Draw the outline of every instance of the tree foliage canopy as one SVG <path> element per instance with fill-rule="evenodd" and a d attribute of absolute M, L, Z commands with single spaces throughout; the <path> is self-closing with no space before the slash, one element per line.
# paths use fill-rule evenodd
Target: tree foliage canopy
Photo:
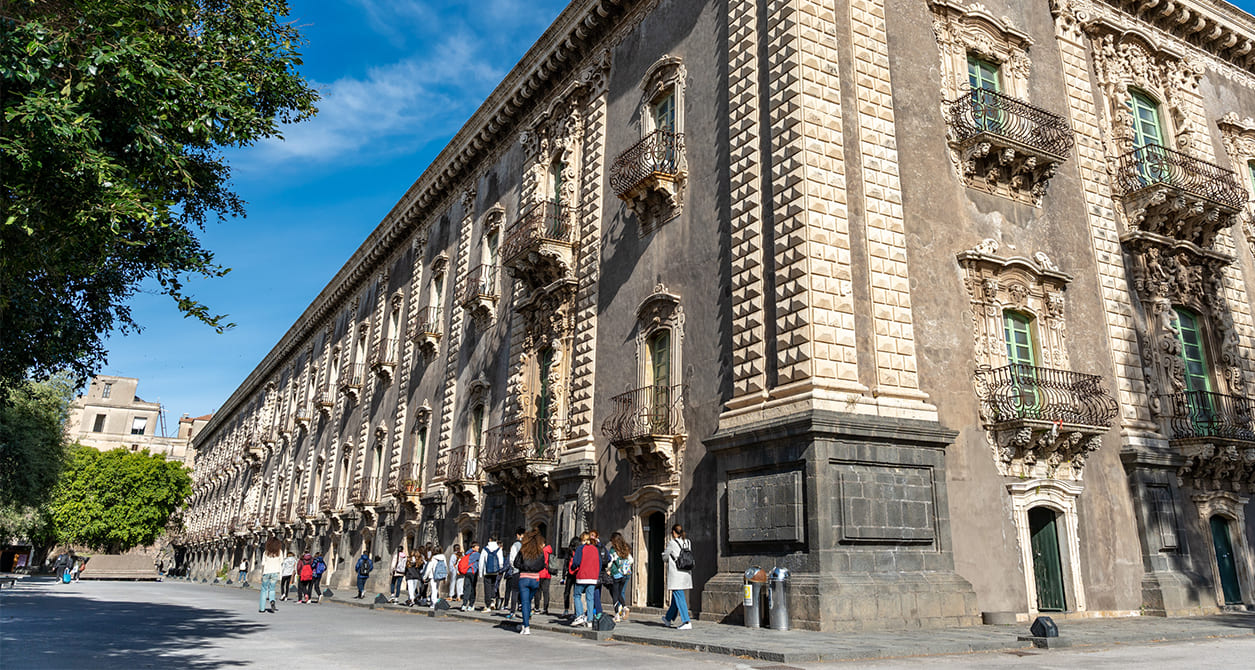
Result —
<path fill-rule="evenodd" d="M 64 427 L 74 390 L 73 380 L 61 373 L 42 383 L 27 382 L 11 390 L 8 403 L 0 405 L 0 509 L 20 510 L 37 507 L 47 502 L 66 462 L 67 452 Z"/>
<path fill-rule="evenodd" d="M 179 509 L 191 492 L 191 479 L 186 466 L 144 451 L 131 452 L 121 449 L 103 452 L 87 447 L 78 446 L 72 449 L 71 462 L 55 490 L 51 510 L 60 542 L 84 546 L 104 551 L 119 552 L 152 544 L 165 529 L 171 515 Z"/>
<path fill-rule="evenodd" d="M 0 357 L 0 392 L 30 375 L 41 377 L 67 367 L 83 378 L 104 360 L 103 339 L 112 329 L 138 330 L 126 302 L 143 282 L 152 281 L 175 300 L 179 310 L 220 330 L 231 325 L 185 293 L 185 281 L 192 276 L 215 277 L 225 273 L 197 238 L 206 221 L 244 214 L 243 203 L 229 187 L 229 169 L 220 151 L 279 135 L 280 124 L 300 121 L 313 114 L 317 95 L 298 73 L 301 38 L 297 27 L 280 21 L 288 10 L 286 0 L 16 0 L 0 4 L 0 75 L 4 88 L 0 126 Z"/>

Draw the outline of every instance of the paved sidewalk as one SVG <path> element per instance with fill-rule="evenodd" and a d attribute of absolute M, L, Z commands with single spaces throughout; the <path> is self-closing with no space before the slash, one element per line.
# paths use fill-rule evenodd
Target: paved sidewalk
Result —
<path fill-rule="evenodd" d="M 697 621 L 693 622 L 693 630 L 683 631 L 668 628 L 655 618 L 632 617 L 608 633 L 570 627 L 555 616 L 533 616 L 531 623 L 533 630 L 564 633 L 593 640 L 643 644 L 784 663 L 842 661 L 1030 649 L 1032 644 L 1017 638 L 1029 634 L 1027 625 L 848 633 L 824 633 L 797 630 L 784 632 Z M 1219 638 L 1255 636 L 1255 613 L 1239 613 L 1202 617 L 1139 617 L 1058 621 L 1061 638 L 1072 647 L 1104 647 Z M 440 616 L 473 620 L 497 626 L 507 623 L 503 614 L 481 612 L 437 611 L 427 608 L 374 603 L 370 600 L 343 599 L 336 597 L 322 602 L 376 610 L 382 613 Z"/>

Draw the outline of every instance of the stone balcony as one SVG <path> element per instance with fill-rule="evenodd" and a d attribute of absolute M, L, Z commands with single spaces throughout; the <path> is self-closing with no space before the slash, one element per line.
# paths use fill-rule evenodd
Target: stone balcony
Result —
<path fill-rule="evenodd" d="M 988 90 L 975 89 L 948 104 L 953 146 L 963 176 L 969 186 L 1032 204 L 1039 204 L 1051 178 L 1070 153 L 1074 142 L 1073 132 L 1064 118 L 1012 97 Z"/>
<path fill-rule="evenodd" d="M 383 500 L 382 481 L 381 477 L 368 477 L 362 479 L 350 489 L 348 502 L 352 505 L 360 506 L 371 506 L 380 504 Z"/>
<path fill-rule="evenodd" d="M 1122 195 L 1130 229 L 1126 236 L 1147 236 L 1171 242 L 1188 242 L 1202 249 L 1210 249 L 1218 232 L 1233 225 L 1246 202 L 1246 194 L 1235 173 L 1219 166 L 1158 145 L 1149 145 L 1126 153 L 1118 159 L 1116 183 Z"/>
<path fill-rule="evenodd" d="M 1199 489 L 1232 490 L 1239 493 L 1255 493 L 1255 402 L 1246 397 L 1209 392 L 1195 391 L 1169 395 L 1162 398 L 1161 405 L 1165 411 L 1166 430 L 1172 446 L 1184 456 L 1186 462 L 1179 472 L 1180 477 Z"/>
<path fill-rule="evenodd" d="M 439 473 L 445 485 L 455 497 L 460 498 L 465 509 L 477 509 L 482 496 L 482 488 L 485 482 L 479 456 L 481 449 L 478 445 L 461 445 L 449 451 Z"/>
<path fill-rule="evenodd" d="M 365 380 L 365 363 L 353 363 L 348 366 L 346 373 L 339 383 L 339 388 L 342 394 L 356 402 L 360 399 L 360 392 Z"/>
<path fill-rule="evenodd" d="M 459 302 L 474 320 L 486 322 L 490 322 L 495 319 L 496 309 L 500 294 L 498 286 L 498 268 L 494 265 L 479 265 L 470 272 Z"/>
<path fill-rule="evenodd" d="M 411 334 L 411 338 L 425 357 L 432 358 L 437 354 L 442 336 L 442 314 L 439 307 L 426 307 L 420 311 L 414 328 Z"/>
<path fill-rule="evenodd" d="M 993 436 L 999 470 L 1002 475 L 1026 478 L 1079 479 L 1087 457 L 1100 446 L 1102 435 L 1107 432 L 1118 412 L 1118 406 L 1099 376 L 1025 365 L 1014 364 L 994 369 L 983 367 L 978 369 L 975 375 L 983 422 Z"/>
<path fill-rule="evenodd" d="M 647 386 L 627 392 L 611 398 L 612 413 L 602 424 L 602 432 L 623 457 L 631 464 L 634 474 L 643 481 L 669 481 L 679 476 L 681 452 L 686 436 L 683 414 L 683 386 Z"/>
<path fill-rule="evenodd" d="M 677 214 L 682 203 L 682 191 L 686 175 L 684 134 L 659 130 L 648 135 L 616 158 L 610 169 L 611 185 L 617 195 L 639 219 L 648 226 L 671 219 Z"/>
<path fill-rule="evenodd" d="M 519 500 L 532 499 L 548 486 L 549 473 L 557 462 L 558 443 L 557 437 L 564 434 L 565 426 L 552 422 L 543 425 L 530 417 L 509 422 L 489 429 L 481 453 L 482 469 Z"/>
<path fill-rule="evenodd" d="M 400 344 L 398 338 L 393 337 L 380 340 L 379 348 L 371 359 L 371 367 L 374 372 L 387 380 L 391 380 L 400 361 Z"/>
<path fill-rule="evenodd" d="M 423 492 L 422 479 L 422 464 L 416 463 L 407 463 L 400 466 L 395 473 L 390 476 L 387 488 L 388 493 L 395 496 L 400 500 L 418 505 Z"/>
<path fill-rule="evenodd" d="M 577 211 L 556 202 L 539 202 L 532 205 L 507 232 L 502 254 L 504 264 L 511 269 L 514 276 L 523 279 L 533 286 L 545 286 L 560 278 L 569 276 L 574 269 L 576 217 Z"/>
<path fill-rule="evenodd" d="M 325 415 L 329 415 L 335 404 L 334 394 L 329 391 L 321 391 L 316 394 L 314 404 L 318 411 Z"/>

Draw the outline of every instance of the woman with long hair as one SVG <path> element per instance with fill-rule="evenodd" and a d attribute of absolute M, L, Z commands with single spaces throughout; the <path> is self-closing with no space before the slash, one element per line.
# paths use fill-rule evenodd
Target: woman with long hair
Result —
<path fill-rule="evenodd" d="M 422 578 L 422 565 L 418 553 L 414 553 L 409 556 L 404 570 L 404 575 L 406 582 L 407 591 L 409 597 L 405 605 L 409 607 L 415 606 L 417 600 L 419 584 Z"/>
<path fill-rule="evenodd" d="M 624 539 L 621 533 L 615 531 L 610 538 L 610 549 L 611 559 L 608 569 L 611 579 L 611 592 L 615 613 L 614 618 L 616 622 L 626 618 L 630 612 L 625 598 L 626 584 L 632 573 L 634 560 L 631 554 L 631 546 Z"/>
<path fill-rule="evenodd" d="M 595 608 L 594 593 L 597 588 L 602 567 L 598 548 L 592 535 L 586 531 L 580 537 L 582 544 L 573 555 L 570 576 L 576 583 L 574 590 L 576 615 L 570 625 L 591 627 L 597 613 Z"/>
<path fill-rule="evenodd" d="M 692 629 L 687 604 L 686 591 L 692 588 L 691 568 L 685 569 L 678 566 L 677 561 L 683 551 L 691 551 L 691 543 L 687 538 L 685 531 L 679 523 L 672 527 L 671 537 L 662 556 L 667 562 L 666 587 L 671 595 L 671 602 L 668 611 L 662 618 L 663 623 L 670 627 L 678 616 L 680 623 L 677 629 L 686 630 Z"/>
<path fill-rule="evenodd" d="M 522 622 L 519 632 L 524 635 L 530 635 L 530 622 L 533 598 L 540 587 L 540 576 L 546 565 L 545 547 L 543 539 L 535 528 L 523 534 L 520 549 L 513 562 L 513 567 L 519 574 L 519 584 L 522 614 Z"/>
<path fill-rule="evenodd" d="M 563 618 L 573 618 L 570 608 L 571 602 L 571 596 L 575 582 L 571 569 L 571 564 L 575 553 L 582 545 L 580 536 L 575 536 L 570 540 L 567 553 L 562 576 L 562 583 L 564 586 L 563 603 L 564 607 Z"/>
<path fill-rule="evenodd" d="M 265 545 L 261 568 L 262 575 L 259 605 L 259 612 L 264 612 L 268 610 L 272 613 L 276 611 L 276 586 L 283 564 L 283 543 L 278 539 L 272 536 Z"/>

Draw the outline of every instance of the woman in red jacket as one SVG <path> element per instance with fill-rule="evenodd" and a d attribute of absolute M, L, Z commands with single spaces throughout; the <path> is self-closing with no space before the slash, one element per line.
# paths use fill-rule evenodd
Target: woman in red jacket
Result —
<path fill-rule="evenodd" d="M 598 586 L 601 565 L 598 549 L 592 542 L 590 534 L 586 532 L 581 534 L 581 545 L 571 559 L 571 574 L 575 581 L 575 608 L 576 618 L 571 622 L 572 626 L 585 625 L 590 628 L 597 612 L 593 609 L 593 599 L 594 591 Z"/>

